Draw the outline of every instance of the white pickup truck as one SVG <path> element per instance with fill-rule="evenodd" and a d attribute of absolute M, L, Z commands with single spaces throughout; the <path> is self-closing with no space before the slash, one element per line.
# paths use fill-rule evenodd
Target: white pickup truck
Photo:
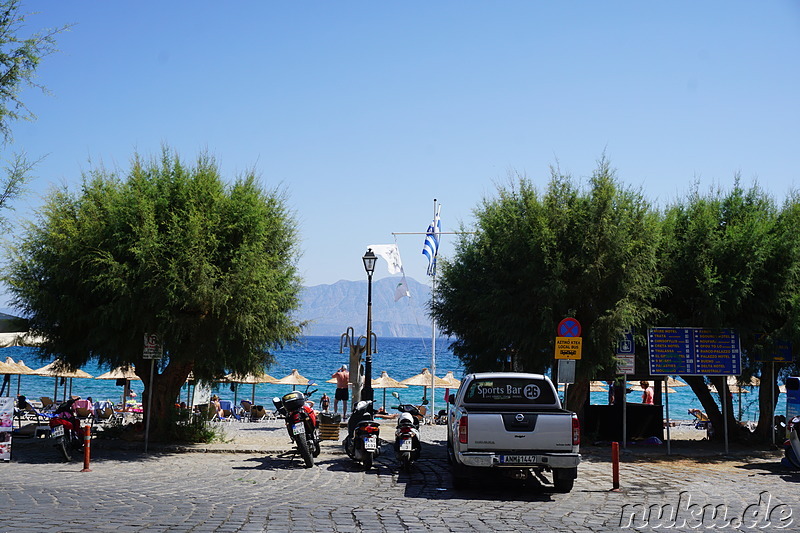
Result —
<path fill-rule="evenodd" d="M 548 377 L 538 374 L 505 372 L 501 373 L 477 373 L 466 376 L 456 394 L 450 397 L 450 407 L 448 417 L 448 456 L 455 488 L 465 487 L 470 480 L 484 473 L 494 472 L 520 479 L 547 471 L 552 471 L 554 490 L 558 492 L 568 492 L 572 490 L 579 462 L 580 427 L 576 414 L 562 408 L 554 386 Z"/>

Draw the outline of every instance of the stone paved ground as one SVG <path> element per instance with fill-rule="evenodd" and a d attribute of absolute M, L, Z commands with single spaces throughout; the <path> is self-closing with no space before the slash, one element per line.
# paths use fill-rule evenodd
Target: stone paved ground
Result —
<path fill-rule="evenodd" d="M 93 442 L 92 472 L 81 473 L 81 462 L 63 463 L 46 439 L 14 441 L 14 461 L 0 466 L 3 481 L 0 485 L 0 531 L 104 532 L 108 531 L 159 532 L 170 531 L 275 532 L 534 531 L 606 532 L 623 530 L 672 531 L 707 529 L 753 531 L 797 530 L 800 520 L 800 474 L 781 470 L 777 451 L 753 456 L 734 449 L 728 457 L 719 456 L 719 451 L 696 442 L 676 443 L 670 458 L 657 449 L 628 449 L 621 465 L 621 492 L 612 492 L 612 471 L 608 448 L 587 447 L 573 492 L 553 495 L 538 483 L 525 484 L 503 480 L 485 480 L 459 492 L 452 487 L 445 457 L 443 427 L 422 427 L 426 447 L 412 474 L 400 473 L 388 447 L 368 472 L 343 455 L 340 443 L 326 440 L 315 468 L 303 469 L 300 458 L 292 454 L 284 429 L 276 423 L 228 426 L 230 442 L 184 448 L 180 453 L 151 446 L 150 454 L 109 443 Z M 669 505 L 678 507 L 677 515 L 670 520 Z M 710 517 L 711 510 L 725 511 L 725 516 Z M 676 518 L 680 527 L 669 527 Z M 659 522 L 658 511 L 667 513 Z"/>

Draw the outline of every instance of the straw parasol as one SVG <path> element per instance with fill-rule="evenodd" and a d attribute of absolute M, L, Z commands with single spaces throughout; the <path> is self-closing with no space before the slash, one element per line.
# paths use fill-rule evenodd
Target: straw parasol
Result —
<path fill-rule="evenodd" d="M 72 370 L 67 367 L 63 361 L 56 359 L 56 360 L 45 366 L 34 371 L 34 374 L 47 377 L 51 377 L 55 378 L 54 396 L 53 400 L 56 400 L 59 378 L 69 378 L 71 381 L 73 378 L 92 378 L 92 376 L 84 371 L 79 369 Z M 66 398 L 66 382 L 65 384 L 64 398 Z M 70 380 L 70 392 L 71 390 L 71 382 Z"/>
<path fill-rule="evenodd" d="M 12 357 L 8 356 L 4 362 L 0 360 L 0 374 L 4 374 L 7 375 L 10 381 L 10 375 L 18 375 L 18 386 L 17 395 L 20 395 L 21 381 L 21 375 L 29 375 L 34 373 L 35 371 L 26 366 L 22 360 L 15 362 Z"/>
<path fill-rule="evenodd" d="M 430 372 L 427 367 L 422 369 L 421 373 L 401 381 L 402 384 L 409 386 L 423 386 L 423 403 L 426 399 L 427 391 L 427 387 L 430 387 L 433 375 Z M 434 377 L 434 387 L 445 388 L 449 388 L 448 382 L 438 377 Z"/>
<path fill-rule="evenodd" d="M 309 382 L 309 380 L 301 375 L 299 373 L 297 369 L 293 369 L 290 374 L 280 379 L 276 380 L 275 384 L 288 384 L 293 385 L 293 390 L 295 390 L 297 385 L 307 385 Z"/>
<path fill-rule="evenodd" d="M 243 376 L 232 373 L 225 376 L 222 381 L 230 383 L 243 384 L 248 384 L 252 385 L 251 405 L 255 405 L 255 393 L 256 385 L 264 383 L 274 384 L 278 382 L 277 379 L 263 372 L 258 374 L 249 373 Z M 234 404 L 236 404 L 238 389 L 235 391 Z"/>
<path fill-rule="evenodd" d="M 388 375 L 387 371 L 382 371 L 381 376 L 378 378 L 372 380 L 372 389 L 383 388 L 383 398 L 384 410 L 386 405 L 386 388 L 407 388 L 408 386 L 403 384 L 392 378 Z"/>
<path fill-rule="evenodd" d="M 455 378 L 452 371 L 448 371 L 442 379 L 443 380 L 448 382 L 448 388 L 456 388 L 460 387 L 461 381 Z"/>
<path fill-rule="evenodd" d="M 135 380 L 141 380 L 135 373 L 135 366 L 131 366 L 127 368 L 119 367 L 100 375 L 93 379 L 114 380 L 120 379 Z"/>

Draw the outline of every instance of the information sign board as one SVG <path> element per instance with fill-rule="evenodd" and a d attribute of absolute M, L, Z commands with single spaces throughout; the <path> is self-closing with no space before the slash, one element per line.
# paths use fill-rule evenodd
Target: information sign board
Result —
<path fill-rule="evenodd" d="M 143 359 L 161 359 L 163 355 L 162 347 L 157 335 L 144 333 L 144 342 Z"/>
<path fill-rule="evenodd" d="M 650 360 L 650 375 L 741 375 L 741 351 L 738 333 L 732 329 L 715 330 L 702 328 L 650 328 L 648 335 L 648 344 Z"/>
<path fill-rule="evenodd" d="M 582 337 L 556 337 L 555 346 L 555 359 L 570 359 L 577 360 L 581 359 L 582 341 Z"/>
<path fill-rule="evenodd" d="M 616 354 L 617 364 L 617 374 L 635 374 L 635 354 Z"/>

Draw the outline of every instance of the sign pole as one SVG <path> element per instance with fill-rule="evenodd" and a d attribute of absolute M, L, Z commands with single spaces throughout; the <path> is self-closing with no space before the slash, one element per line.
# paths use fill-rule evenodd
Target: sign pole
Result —
<path fill-rule="evenodd" d="M 670 435 L 670 429 L 669 402 L 669 385 L 668 387 L 669 379 L 668 375 L 664 380 L 664 393 L 666 413 L 667 428 L 667 455 L 671 455 L 671 450 L 670 446 L 671 442 Z"/>
<path fill-rule="evenodd" d="M 146 455 L 148 449 L 149 435 L 150 419 L 152 408 L 153 377 L 154 373 L 155 359 L 151 359 L 151 363 L 150 376 L 148 388 L 148 399 L 146 420 L 145 429 L 145 440 L 144 451 Z"/>
<path fill-rule="evenodd" d="M 623 381 L 622 406 L 623 406 L 622 410 L 623 416 L 622 425 L 623 433 L 622 437 L 623 445 L 623 450 L 626 450 L 627 442 L 627 374 L 624 374 Z"/>
<path fill-rule="evenodd" d="M 727 389 L 727 376 L 722 376 L 723 380 L 722 393 L 721 402 L 722 400 L 724 421 L 723 425 L 724 431 L 725 452 L 726 456 L 729 452 L 728 439 L 728 430 L 727 407 Z"/>

